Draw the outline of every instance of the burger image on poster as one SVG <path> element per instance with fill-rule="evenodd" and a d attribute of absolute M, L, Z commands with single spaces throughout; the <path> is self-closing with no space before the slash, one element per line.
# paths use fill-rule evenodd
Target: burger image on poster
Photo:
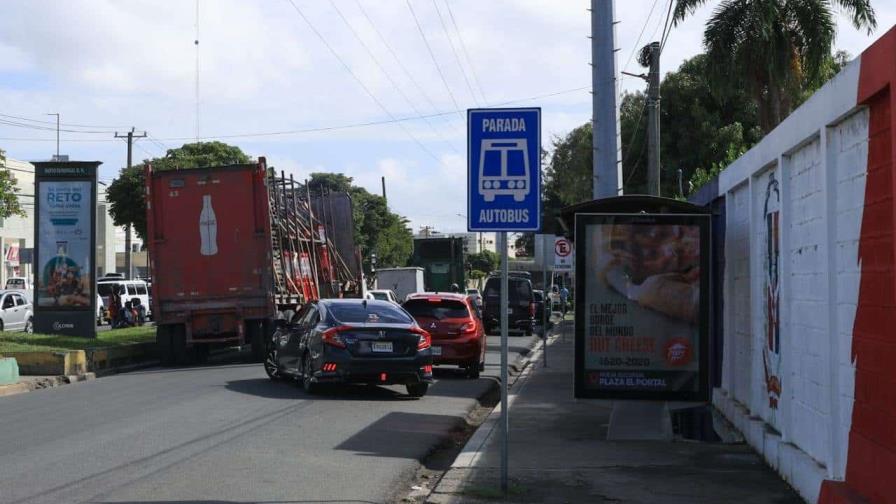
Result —
<path fill-rule="evenodd" d="M 641 306 L 689 323 L 696 323 L 699 311 L 699 228 L 691 226 L 613 225 L 604 227 L 604 236 L 598 236 L 597 249 L 599 253 L 597 273 L 600 280 L 630 301 L 635 301 Z"/>

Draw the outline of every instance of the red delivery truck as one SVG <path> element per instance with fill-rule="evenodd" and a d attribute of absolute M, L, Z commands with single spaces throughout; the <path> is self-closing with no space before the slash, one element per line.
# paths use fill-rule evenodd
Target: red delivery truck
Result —
<path fill-rule="evenodd" d="M 179 364 L 203 357 L 211 347 L 251 344 L 253 358 L 261 361 L 274 320 L 310 301 L 322 297 L 351 296 L 360 295 L 361 283 L 354 272 L 361 268 L 347 266 L 358 254 L 337 250 L 329 237 L 343 231 L 332 229 L 315 217 L 307 188 L 284 176 L 278 176 L 268 169 L 264 157 L 256 163 L 204 168 L 155 171 L 148 165 L 145 172 L 147 220 L 147 240 L 153 287 L 152 308 L 157 325 L 157 342 L 161 361 L 165 364 Z"/>

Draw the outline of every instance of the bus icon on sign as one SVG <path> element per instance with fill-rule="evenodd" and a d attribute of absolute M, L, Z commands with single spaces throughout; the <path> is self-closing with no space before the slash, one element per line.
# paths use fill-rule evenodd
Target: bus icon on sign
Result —
<path fill-rule="evenodd" d="M 493 202 L 496 196 L 503 195 L 512 196 L 515 202 L 522 202 L 530 192 L 530 164 L 526 139 L 482 139 L 479 160 L 479 184 L 478 191 L 486 202 Z"/>

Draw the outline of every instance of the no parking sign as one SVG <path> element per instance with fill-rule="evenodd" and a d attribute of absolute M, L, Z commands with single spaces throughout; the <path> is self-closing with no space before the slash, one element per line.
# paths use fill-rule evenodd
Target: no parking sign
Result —
<path fill-rule="evenodd" d="M 574 259 L 574 252 L 572 243 L 567 239 L 565 237 L 557 236 L 554 242 L 554 271 L 564 271 L 568 272 L 572 271 Z"/>

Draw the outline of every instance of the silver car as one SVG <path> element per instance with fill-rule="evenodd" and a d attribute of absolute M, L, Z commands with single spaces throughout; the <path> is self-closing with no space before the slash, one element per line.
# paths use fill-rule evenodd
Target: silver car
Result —
<path fill-rule="evenodd" d="M 0 331 L 23 331 L 29 333 L 33 332 L 33 309 L 30 300 L 26 297 L 22 291 L 6 290 L 0 291 Z"/>

